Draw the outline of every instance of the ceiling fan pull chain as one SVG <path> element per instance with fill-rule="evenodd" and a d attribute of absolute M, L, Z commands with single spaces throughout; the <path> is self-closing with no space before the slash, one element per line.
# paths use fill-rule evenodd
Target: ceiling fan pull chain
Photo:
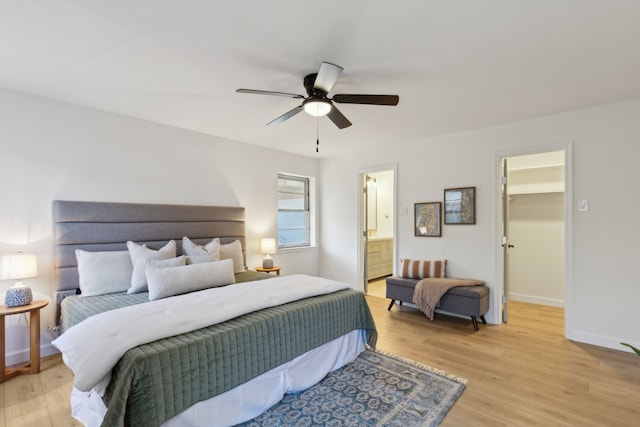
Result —
<path fill-rule="evenodd" d="M 316 153 L 320 152 L 319 151 L 319 120 L 317 116 L 316 117 L 316 131 L 317 135 L 316 144 Z"/>

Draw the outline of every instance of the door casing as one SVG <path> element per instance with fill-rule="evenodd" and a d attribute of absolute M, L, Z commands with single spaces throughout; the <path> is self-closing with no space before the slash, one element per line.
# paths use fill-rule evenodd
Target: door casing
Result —
<path fill-rule="evenodd" d="M 564 229 L 565 251 L 565 306 L 564 310 L 565 338 L 574 339 L 574 297 L 573 274 L 573 155 L 573 141 L 568 141 L 547 145 L 524 147 L 517 149 L 497 152 L 494 164 L 494 198 L 495 202 L 494 207 L 494 283 L 497 283 L 493 290 L 501 290 L 502 280 L 502 202 L 501 198 L 502 182 L 501 166 L 503 158 L 554 151 L 564 151 L 564 212 L 565 218 Z M 493 292 L 491 303 L 493 307 L 502 307 L 502 292 Z M 494 310 L 492 322 L 498 324 L 502 323 L 501 310 Z"/>
<path fill-rule="evenodd" d="M 393 182 L 393 204 L 392 208 L 393 216 L 393 223 L 392 227 L 393 231 L 393 272 L 395 275 L 396 269 L 396 258 L 397 242 L 396 243 L 397 230 L 397 164 L 362 169 L 358 170 L 356 187 L 358 196 L 357 199 L 357 211 L 358 231 L 357 242 L 358 260 L 357 283 L 361 285 L 362 289 L 366 292 L 365 273 L 365 267 L 366 263 L 364 253 L 366 246 L 365 238 L 367 233 L 365 216 L 366 210 L 363 194 L 363 184 L 366 180 L 366 175 L 378 172 L 391 171 Z"/>

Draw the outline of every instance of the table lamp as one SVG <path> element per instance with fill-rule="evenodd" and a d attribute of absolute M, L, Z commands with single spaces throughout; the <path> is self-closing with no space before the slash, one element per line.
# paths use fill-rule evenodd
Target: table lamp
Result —
<path fill-rule="evenodd" d="M 26 254 L 18 251 L 18 253 L 9 255 L 3 255 L 0 259 L 0 280 L 16 280 L 15 284 L 7 290 L 5 297 L 5 305 L 8 307 L 15 307 L 30 304 L 33 300 L 31 288 L 22 284 L 22 279 L 32 278 L 37 277 L 37 259 L 35 254 Z"/>
<path fill-rule="evenodd" d="M 275 239 L 271 238 L 266 238 L 261 240 L 261 253 L 265 254 L 265 257 L 263 259 L 263 268 L 273 268 L 273 258 L 269 255 L 276 252 L 276 244 Z"/>

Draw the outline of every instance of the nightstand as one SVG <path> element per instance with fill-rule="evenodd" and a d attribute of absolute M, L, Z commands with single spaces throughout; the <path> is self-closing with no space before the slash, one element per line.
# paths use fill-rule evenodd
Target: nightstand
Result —
<path fill-rule="evenodd" d="M 281 267 L 277 266 L 275 266 L 270 268 L 256 267 L 256 271 L 260 272 L 264 272 L 268 273 L 275 272 L 279 277 L 280 273 Z"/>
<path fill-rule="evenodd" d="M 48 301 L 43 300 L 39 300 L 27 305 L 15 307 L 7 307 L 4 305 L 0 305 L 0 384 L 19 374 L 34 374 L 40 372 L 40 310 L 44 307 L 48 305 Z M 30 313 L 30 361 L 19 365 L 8 368 L 6 366 L 5 341 L 5 316 L 12 315 L 22 313 Z"/>

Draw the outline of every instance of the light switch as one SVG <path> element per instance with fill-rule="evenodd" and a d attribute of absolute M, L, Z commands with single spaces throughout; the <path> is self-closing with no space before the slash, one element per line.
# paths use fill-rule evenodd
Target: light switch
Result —
<path fill-rule="evenodd" d="M 582 200 L 578 200 L 578 211 L 580 212 L 584 212 L 588 211 L 589 207 L 589 203 L 587 199 L 580 199 Z"/>

